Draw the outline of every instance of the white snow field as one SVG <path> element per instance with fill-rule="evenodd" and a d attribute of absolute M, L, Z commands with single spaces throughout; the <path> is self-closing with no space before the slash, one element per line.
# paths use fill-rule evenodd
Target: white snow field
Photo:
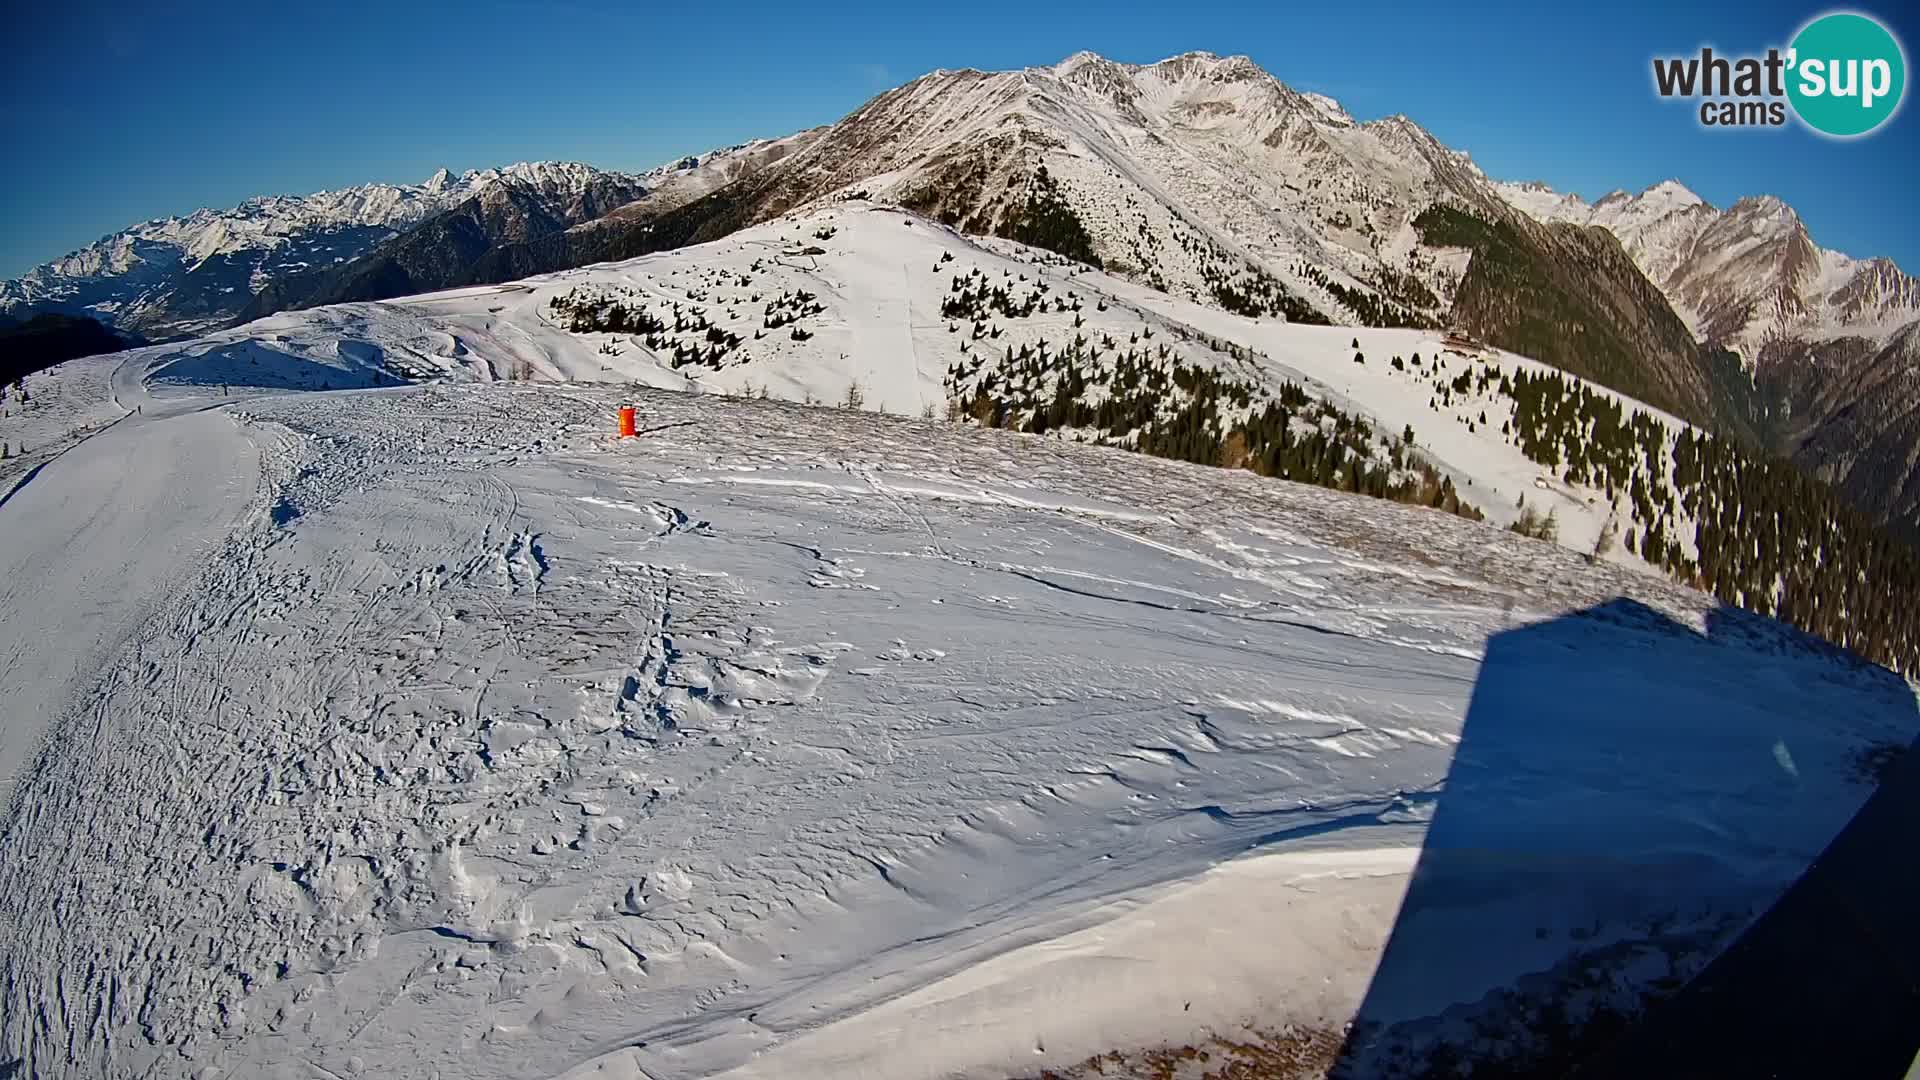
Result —
<path fill-rule="evenodd" d="M 222 336 L 67 365 L 37 378 L 36 398 L 115 421 L 71 443 L 0 504 L 0 758 L 10 783 L 0 828 L 0 1068 L 35 1077 L 1015 1077 L 1125 1051 L 1253 1030 L 1393 1030 L 1353 1055 L 1470 1034 L 1532 993 L 1598 1008 L 1695 971 L 1799 873 L 1872 791 L 1862 759 L 1920 733 L 1911 685 L 1797 634 L 1638 572 L 1441 513 L 1063 440 L 777 401 L 599 385 L 458 381 L 352 391 L 406 370 L 615 378 L 700 389 L 668 368 L 537 323 L 535 301 L 578 282 L 552 282 L 280 316 Z M 701 382 L 827 397 L 854 376 L 899 412 L 940 393 L 913 298 L 856 320 L 858 248 L 811 280 L 845 280 L 811 340 Z M 732 249 L 725 244 L 576 275 L 641 283 Z M 865 210 L 839 214 L 923 238 L 931 227 Z M 638 402 L 640 437 L 611 436 L 621 403 Z"/>

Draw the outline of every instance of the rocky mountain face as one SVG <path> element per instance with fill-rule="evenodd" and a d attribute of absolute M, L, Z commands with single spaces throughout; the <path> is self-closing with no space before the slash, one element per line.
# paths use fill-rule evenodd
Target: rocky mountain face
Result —
<path fill-rule="evenodd" d="M 1738 356 L 1754 416 L 1757 441 L 1838 488 L 1871 516 L 1911 535 L 1920 534 L 1920 308 L 1920 283 L 1886 259 L 1856 259 L 1817 245 L 1792 207 L 1770 196 L 1741 199 L 1722 211 L 1674 181 L 1666 181 L 1635 195 L 1615 191 L 1592 204 L 1533 183 L 1497 185 L 1504 199 L 1540 221 L 1602 227 L 1612 233 L 1701 341 Z"/>
<path fill-rule="evenodd" d="M 1920 320 L 1914 320 L 1882 339 L 1849 333 L 1824 339 L 1780 339 L 1766 343 L 1755 363 L 1756 386 L 1782 418 L 1775 426 L 1774 448 L 1811 473 L 1828 482 L 1873 517 L 1911 539 L 1920 540 Z"/>
<path fill-rule="evenodd" d="M 770 166 L 805 148 L 827 128 L 817 127 L 777 139 L 762 139 L 686 157 L 640 174 L 640 178 L 649 191 L 645 199 L 634 202 L 593 225 L 612 225 L 641 219 L 678 207 Z"/>
<path fill-rule="evenodd" d="M 1886 259 L 1858 259 L 1817 246 L 1793 208 L 1773 196 L 1745 197 L 1722 211 L 1670 179 L 1635 195 L 1616 191 L 1589 205 L 1577 195 L 1561 195 L 1539 184 L 1500 184 L 1495 187 L 1513 205 L 1539 220 L 1601 226 L 1611 232 L 1703 340 L 1739 352 L 1751 366 L 1770 342 L 1860 336 L 1884 340 L 1920 316 L 1920 284 Z"/>
<path fill-rule="evenodd" d="M 1450 324 L 1616 387 L 1697 422 L 1746 429 L 1747 401 L 1723 402 L 1721 366 L 1606 229 L 1536 218 L 1516 208 L 1470 160 L 1403 116 L 1359 123 L 1328 97 L 1294 91 L 1245 58 L 1192 53 L 1149 65 L 1126 65 L 1083 52 L 1054 66 L 1009 72 L 938 71 L 882 94 L 780 159 L 694 201 L 651 215 L 590 250 L 593 259 L 623 258 L 712 239 L 816 201 L 859 195 L 916 209 L 970 232 L 1001 235 L 1105 267 L 1167 292 L 1249 315 L 1356 325 L 1435 326 Z M 490 269 L 499 278 L 591 261 L 550 244 Z M 1450 230 L 1430 215 L 1457 216 Z"/>
<path fill-rule="evenodd" d="M 1443 249 L 1459 248 L 1471 253 L 1448 313 L 1449 325 L 1512 350 L 1530 355 L 1659 407 L 1703 427 L 1720 428 L 1751 438 L 1750 395 L 1725 388 L 1733 364 L 1694 340 L 1685 324 L 1605 229 L 1565 225 L 1534 227 L 1509 220 L 1486 221 L 1450 206 L 1436 204 L 1416 219 L 1423 243 Z"/>
<path fill-rule="evenodd" d="M 466 267 L 460 281 L 445 284 L 473 284 L 498 282 L 616 258 L 615 249 L 628 236 L 718 191 L 743 182 L 804 149 L 826 129 L 815 128 L 778 139 L 760 140 L 683 158 L 640 175 L 647 194 L 601 217 L 543 237 L 498 244 Z"/>
<path fill-rule="evenodd" d="M 158 219 L 130 227 L 0 285 L 0 311 L 18 319 L 45 312 L 85 315 L 153 339 L 190 335 L 229 324 L 245 310 L 260 290 L 288 278 L 346 265 L 436 215 L 468 205 L 480 198 L 537 202 L 540 216 L 572 223 L 600 216 L 643 188 L 637 179 L 573 163 L 541 162 L 453 174 L 444 169 L 419 185 L 373 184 L 310 195 L 257 197 L 228 210 L 203 209 L 182 217 Z"/>
<path fill-rule="evenodd" d="M 1019 239 L 1118 272 L 1167 292 L 1251 315 L 1343 324 L 1452 326 L 1623 391 L 1695 423 L 1795 457 L 1877 519 L 1908 528 L 1920 521 L 1910 453 L 1898 430 L 1913 408 L 1864 400 L 1876 384 L 1909 377 L 1894 332 L 1911 322 L 1920 291 L 1887 260 L 1858 261 L 1816 247 L 1793 212 L 1775 199 L 1747 199 L 1723 213 L 1674 182 L 1589 206 L 1537 186 L 1500 184 L 1405 116 L 1360 123 L 1327 97 L 1294 91 L 1245 58 L 1192 53 L 1149 65 L 1126 65 L 1083 52 L 1051 67 L 1009 72 L 937 71 L 875 98 L 783 156 L 698 199 L 648 214 L 590 250 L 593 259 L 623 258 L 713 239 L 812 202 L 859 195 L 920 210 L 967 231 Z M 498 279 L 590 260 L 552 248 L 492 269 Z M 1876 377 L 1838 388 L 1836 363 L 1813 364 L 1813 342 Z"/>
<path fill-rule="evenodd" d="M 624 245 L 628 249 L 768 218 L 817 199 L 857 193 L 909 206 L 978 233 L 1054 227 L 1063 246 L 1085 239 L 1081 254 L 1184 295 L 1203 297 L 1262 278 L 1261 295 L 1284 293 L 1323 318 L 1359 320 L 1335 289 L 1356 291 L 1363 306 L 1383 268 L 1399 273 L 1411 260 L 1410 218 L 1437 199 L 1455 199 L 1495 216 L 1507 210 L 1464 156 L 1448 150 L 1402 118 L 1359 126 L 1328 99 L 1293 92 L 1244 59 L 1191 54 L 1148 66 L 1123 65 L 1083 53 L 1053 67 L 1011 72 L 939 71 L 875 98 L 780 162 L 688 209 L 701 225 L 662 225 Z M 1418 298 L 1407 310 L 1438 309 L 1438 299 Z"/>

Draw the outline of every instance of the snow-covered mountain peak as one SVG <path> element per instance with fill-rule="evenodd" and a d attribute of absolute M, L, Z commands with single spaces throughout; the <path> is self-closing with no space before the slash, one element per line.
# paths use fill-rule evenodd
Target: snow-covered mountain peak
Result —
<path fill-rule="evenodd" d="M 1199 87 L 1215 88 L 1237 84 L 1257 84 L 1292 94 L 1279 81 L 1246 56 L 1238 55 L 1223 57 L 1206 51 L 1193 51 L 1170 57 L 1154 63 L 1132 69 L 1138 82 L 1149 86 L 1157 84 L 1189 90 Z"/>
<path fill-rule="evenodd" d="M 1144 65 L 1119 62 L 1090 51 L 1080 51 L 1049 67 L 1026 69 L 1029 80 L 1052 81 L 1083 89 L 1113 100 L 1123 108 L 1134 99 L 1145 96 L 1166 100 L 1233 83 L 1264 83 L 1279 91 L 1285 88 L 1248 57 L 1239 55 L 1224 57 L 1205 51 L 1189 51 Z"/>
<path fill-rule="evenodd" d="M 547 190 L 564 187 L 580 187 L 603 175 L 616 175 L 581 162 L 565 161 L 536 161 L 515 163 L 504 167 L 475 170 L 462 174 L 458 186 L 471 194 L 487 185 L 505 181 Z"/>
<path fill-rule="evenodd" d="M 1667 205 L 1678 208 L 1702 204 L 1706 201 L 1676 179 L 1667 179 L 1649 187 L 1638 197 L 1643 200 L 1656 200 Z"/>
<path fill-rule="evenodd" d="M 1781 228 L 1799 227 L 1800 220 L 1793 208 L 1775 195 L 1766 194 L 1739 198 L 1727 211 L 1728 215 L 1742 218 L 1752 222 L 1765 222 Z"/>
<path fill-rule="evenodd" d="M 1224 81 L 1275 81 L 1272 76 L 1249 57 L 1241 53 L 1225 57 L 1213 57 L 1210 67 L 1209 76 Z"/>
<path fill-rule="evenodd" d="M 1192 51 L 1146 64 L 1123 63 L 1082 51 L 1050 65 L 1007 72 L 936 71 L 864 103 L 767 181 L 759 203 L 774 213 L 859 191 L 977 232 L 1003 228 L 1010 208 L 1024 202 L 1041 165 L 1080 220 L 1088 254 L 1130 268 L 1176 295 L 1206 299 L 1237 289 L 1225 275 L 1262 275 L 1260 288 L 1291 297 L 1293 317 L 1363 322 L 1378 314 L 1368 296 L 1409 267 L 1410 221 L 1438 199 L 1496 214 L 1506 212 L 1476 165 L 1404 115 L 1360 124 L 1330 95 L 1293 89 L 1245 57 Z M 1413 270 L 1443 295 L 1459 270 L 1422 262 Z"/>
<path fill-rule="evenodd" d="M 715 149 L 702 154 L 688 154 L 670 160 L 639 174 L 639 179 L 650 187 L 693 172 L 712 162 L 769 144 L 773 141 L 760 139 L 730 147 Z"/>
<path fill-rule="evenodd" d="M 1130 102 L 1141 94 L 1134 78 L 1141 69 L 1136 66 L 1119 63 L 1092 52 L 1083 51 L 1074 54 L 1050 68 L 1043 69 L 1045 73 L 1058 81 L 1122 103 Z"/>
<path fill-rule="evenodd" d="M 1063 79 L 1091 70 L 1118 72 L 1129 77 L 1150 73 L 1159 80 L 1170 82 L 1205 79 L 1220 81 L 1250 78 L 1271 79 L 1270 75 L 1247 55 L 1222 56 L 1205 50 L 1194 50 L 1167 57 L 1148 64 L 1133 64 L 1116 61 L 1092 51 L 1082 50 L 1043 70 Z"/>
<path fill-rule="evenodd" d="M 637 179 L 650 190 L 650 201 L 664 198 L 677 205 L 687 197 L 705 193 L 768 160 L 776 160 L 807 145 L 824 129 L 814 128 L 779 138 L 761 138 L 676 158 L 638 175 Z"/>
<path fill-rule="evenodd" d="M 1221 59 L 1217 54 L 1203 50 L 1190 50 L 1185 52 L 1168 56 L 1149 64 L 1135 66 L 1135 70 L 1155 70 L 1162 78 L 1179 79 L 1203 73 L 1219 63 Z"/>
<path fill-rule="evenodd" d="M 1438 154 L 1461 163 L 1471 163 L 1471 157 L 1467 152 L 1449 147 L 1442 143 L 1425 128 L 1404 114 L 1397 113 L 1363 124 L 1364 129 L 1390 146 L 1406 152 L 1429 156 Z"/>
<path fill-rule="evenodd" d="M 1551 221 L 1585 217 L 1593 209 L 1576 193 L 1562 194 L 1544 182 L 1535 180 L 1520 182 L 1496 182 L 1492 185 L 1505 201 L 1529 216 L 1542 221 Z"/>
<path fill-rule="evenodd" d="M 1243 56 L 1226 57 L 1204 50 L 1191 50 L 1161 60 L 1146 66 L 1167 78 L 1174 79 L 1208 77 L 1244 69 L 1252 65 L 1250 60 Z"/>
<path fill-rule="evenodd" d="M 1067 78 L 1080 71 L 1091 68 L 1123 68 L 1127 66 L 1111 60 L 1093 51 L 1082 50 L 1074 53 L 1052 66 L 1051 70 L 1060 77 Z"/>
<path fill-rule="evenodd" d="M 1318 111 L 1322 119 L 1337 126 L 1348 127 L 1355 126 L 1356 121 L 1340 104 L 1337 100 L 1327 95 L 1315 92 L 1303 92 L 1300 96 Z"/>

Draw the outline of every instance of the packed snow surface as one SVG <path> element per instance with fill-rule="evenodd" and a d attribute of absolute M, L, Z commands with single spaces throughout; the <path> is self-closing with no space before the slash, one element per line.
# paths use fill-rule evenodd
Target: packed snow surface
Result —
<path fill-rule="evenodd" d="M 1069 442 L 772 401 L 606 387 L 462 383 L 313 394 L 296 364 L 270 389 L 216 386 L 222 365 L 256 366 L 233 344 L 125 354 L 103 380 L 124 417 L 76 441 L 0 504 L 0 737 L 11 788 L 0 837 L 0 1052 L 37 1076 L 814 1076 L 1006 1076 L 1245 1023 L 1339 1028 L 1365 998 L 1376 1016 L 1429 1017 L 1596 947 L 1696 925 L 1706 949 L 1781 890 L 1866 797 L 1857 756 L 1914 734 L 1912 691 L 1895 679 L 1651 578 L 1443 514 Z M 1454 848 L 1501 856 L 1424 890 L 1409 868 Z M 1389 980 L 1411 926 L 1445 979 Z M 637 401 L 640 437 L 612 438 L 614 407 Z M 1655 977 L 1686 959 L 1639 957 L 1622 977 Z"/>

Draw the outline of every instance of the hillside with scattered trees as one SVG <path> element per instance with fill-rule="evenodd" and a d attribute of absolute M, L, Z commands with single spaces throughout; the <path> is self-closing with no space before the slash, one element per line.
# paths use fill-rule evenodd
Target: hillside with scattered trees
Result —
<path fill-rule="evenodd" d="M 1745 610 L 1771 616 L 1895 669 L 1914 673 L 1920 664 L 1920 554 L 1875 525 L 1842 498 L 1789 463 L 1757 454 L 1735 439 L 1671 424 L 1561 373 L 1520 374 L 1482 384 L 1512 402 L 1512 418 L 1504 435 L 1533 461 L 1571 482 L 1599 488 L 1624 508 L 1623 547 L 1676 578 Z"/>

